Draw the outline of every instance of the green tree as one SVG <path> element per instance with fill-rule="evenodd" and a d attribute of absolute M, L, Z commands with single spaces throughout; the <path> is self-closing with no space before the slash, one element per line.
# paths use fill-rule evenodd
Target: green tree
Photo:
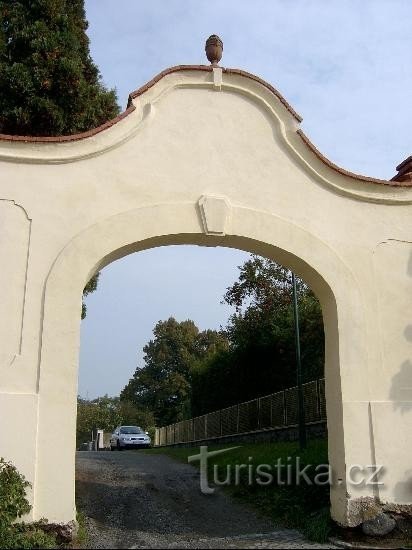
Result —
<path fill-rule="evenodd" d="M 108 90 L 103 86 L 98 69 L 91 59 L 87 33 L 88 24 L 85 17 L 84 0 L 1 0 L 0 8 L 0 133 L 36 136 L 56 136 L 81 132 L 96 127 L 119 113 L 115 90 Z"/>
<path fill-rule="evenodd" d="M 226 334 L 233 347 L 243 353 L 249 348 L 267 350 L 267 355 L 271 357 L 284 373 L 287 385 L 296 381 L 295 360 L 295 336 L 293 314 L 292 272 L 271 260 L 253 255 L 240 269 L 239 279 L 227 291 L 224 297 L 224 301 L 235 308 L 235 312 L 231 317 L 226 328 Z M 304 375 L 307 380 L 323 375 L 324 361 L 324 334 L 322 313 L 319 301 L 304 281 L 296 277 L 299 308 L 300 333 L 302 348 L 302 364 L 304 368 Z"/>
<path fill-rule="evenodd" d="M 159 321 L 154 328 L 154 338 L 144 348 L 144 367 L 136 369 L 135 373 L 121 393 L 121 399 L 129 400 L 138 406 L 153 411 L 157 425 L 163 425 L 178 421 L 190 416 L 191 386 L 191 378 L 192 370 L 199 359 L 225 345 L 225 339 L 215 331 L 208 330 L 201 333 L 191 319 L 180 323 L 172 317 L 165 321 Z"/>
<path fill-rule="evenodd" d="M 227 291 L 224 297 L 224 302 L 234 307 L 235 311 L 230 318 L 224 333 L 230 345 L 228 349 L 210 356 L 201 361 L 193 371 L 192 380 L 192 411 L 196 415 L 296 385 L 295 331 L 294 333 L 291 272 L 273 261 L 257 256 L 252 256 L 240 267 L 239 278 Z M 324 336 L 322 315 L 320 304 L 312 292 L 304 282 L 297 279 L 299 306 L 303 373 L 305 382 L 322 376 L 324 365 Z"/>
<path fill-rule="evenodd" d="M 155 424 L 153 415 L 150 411 L 139 408 L 134 404 L 125 400 L 121 401 L 119 397 L 108 397 L 108 395 L 91 400 L 78 398 L 77 413 L 77 430 L 76 434 L 77 446 L 85 442 L 90 441 L 91 435 L 91 431 L 96 428 L 101 429 L 107 432 L 112 432 L 115 427 L 119 425 L 137 425 L 151 432 Z"/>
<path fill-rule="evenodd" d="M 33 136 L 57 136 L 74 134 L 92 129 L 115 117 L 119 112 L 115 90 L 107 90 L 102 83 L 98 68 L 91 59 L 87 33 L 88 23 L 85 16 L 84 0 L 0 0 L 0 133 Z M 98 275 L 86 285 L 84 296 L 97 289 Z M 86 307 L 83 301 L 82 318 L 86 317 Z"/>
<path fill-rule="evenodd" d="M 84 298 L 95 291 L 97 288 L 100 275 L 100 272 L 98 273 L 92 277 L 86 285 L 83 291 L 83 297 L 82 306 L 81 319 L 85 319 L 87 312 L 87 307 L 84 301 Z"/>

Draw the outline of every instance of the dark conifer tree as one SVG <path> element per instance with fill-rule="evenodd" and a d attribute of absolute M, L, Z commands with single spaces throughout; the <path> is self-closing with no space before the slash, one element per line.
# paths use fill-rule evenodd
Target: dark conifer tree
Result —
<path fill-rule="evenodd" d="M 84 0 L 0 0 L 0 133 L 36 136 L 54 136 L 74 134 L 96 127 L 117 115 L 119 111 L 114 90 L 108 90 L 103 86 L 98 69 L 91 59 L 86 31 L 88 24 L 85 17 Z"/>
<path fill-rule="evenodd" d="M 106 89 L 102 83 L 99 71 L 90 56 L 89 39 L 86 33 L 88 26 L 85 15 L 84 0 L 0 0 L 0 133 L 31 136 L 55 136 L 75 134 L 97 127 L 118 114 L 119 110 L 115 91 Z M 97 287 L 98 274 L 86 286 L 84 296 L 94 291 Z M 86 314 L 86 307 L 83 302 L 82 319 Z"/>

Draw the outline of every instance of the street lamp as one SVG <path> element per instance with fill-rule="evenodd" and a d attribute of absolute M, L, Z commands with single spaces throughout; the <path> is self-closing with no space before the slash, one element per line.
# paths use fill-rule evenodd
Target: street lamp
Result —
<path fill-rule="evenodd" d="M 298 403 L 298 420 L 299 442 L 300 448 L 301 450 L 306 448 L 307 441 L 306 434 L 305 419 L 304 400 L 303 393 L 302 380 L 301 357 L 300 343 L 299 320 L 297 289 L 295 274 L 292 271 L 293 304 L 294 308 L 295 334 L 296 362 L 297 366 Z"/>

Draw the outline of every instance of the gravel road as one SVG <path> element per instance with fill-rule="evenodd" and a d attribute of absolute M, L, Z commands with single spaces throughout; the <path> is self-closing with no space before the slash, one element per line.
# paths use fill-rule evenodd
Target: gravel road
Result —
<path fill-rule="evenodd" d="M 82 452 L 77 454 L 77 473 L 76 478 L 77 506 L 85 514 L 89 540 L 83 548 L 298 548 L 320 548 L 319 544 L 308 543 L 298 532 L 286 529 L 276 529 L 269 519 L 258 517 L 256 512 L 233 500 L 219 489 L 212 495 L 202 495 L 199 489 L 199 473 L 193 466 L 177 462 L 163 455 L 151 455 L 136 451 L 118 452 Z M 334 548 L 330 544 L 322 548 Z"/>

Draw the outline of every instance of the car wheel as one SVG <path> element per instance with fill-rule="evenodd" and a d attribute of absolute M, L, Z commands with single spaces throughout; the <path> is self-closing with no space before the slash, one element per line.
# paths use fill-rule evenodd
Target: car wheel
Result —
<path fill-rule="evenodd" d="M 121 448 L 119 440 L 117 442 L 117 450 L 120 451 L 123 449 Z"/>
<path fill-rule="evenodd" d="M 113 451 L 115 450 L 115 447 L 110 444 L 110 450 Z"/>

